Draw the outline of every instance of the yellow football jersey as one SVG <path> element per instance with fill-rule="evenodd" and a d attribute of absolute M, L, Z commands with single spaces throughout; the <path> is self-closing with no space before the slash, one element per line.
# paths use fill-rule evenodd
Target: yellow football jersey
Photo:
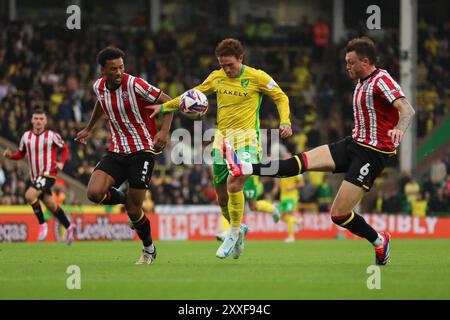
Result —
<path fill-rule="evenodd" d="M 244 65 L 238 78 L 229 78 L 222 69 L 216 70 L 211 73 L 203 83 L 195 87 L 206 95 L 216 94 L 217 98 L 217 128 L 214 141 L 214 148 L 220 148 L 220 142 L 223 136 L 228 137 L 237 150 L 245 146 L 252 146 L 259 147 L 259 130 L 260 126 L 259 115 L 259 111 L 263 95 L 265 94 L 271 97 L 276 104 L 280 117 L 280 125 L 290 125 L 290 119 L 289 100 L 287 96 L 272 78 L 266 72 Z M 170 112 L 178 110 L 180 97 L 179 96 L 163 104 L 162 112 Z"/>
<path fill-rule="evenodd" d="M 280 179 L 280 200 L 288 199 L 292 199 L 296 201 L 298 201 L 299 197 L 299 192 L 297 187 L 298 183 L 304 178 L 300 175 L 299 175 L 291 177 L 283 178 Z"/>

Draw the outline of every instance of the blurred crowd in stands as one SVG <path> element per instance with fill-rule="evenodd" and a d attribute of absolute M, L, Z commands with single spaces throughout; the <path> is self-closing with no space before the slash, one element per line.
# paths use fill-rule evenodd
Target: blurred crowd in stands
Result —
<path fill-rule="evenodd" d="M 154 34 L 138 29 L 83 29 L 71 32 L 51 24 L 44 25 L 6 24 L 0 30 L 0 136 L 16 144 L 23 132 L 29 129 L 31 111 L 38 107 L 46 109 L 49 117 L 48 127 L 60 133 L 70 149 L 70 156 L 63 171 L 84 184 L 88 183 L 92 170 L 107 148 L 109 132 L 103 121 L 99 123 L 86 146 L 73 142 L 76 132 L 86 125 L 95 102 L 91 84 L 101 75 L 95 59 L 98 51 L 109 44 L 123 48 L 127 55 L 125 63 L 126 72 L 142 77 L 173 97 L 198 84 L 213 70 L 218 67 L 213 50 L 222 37 L 231 36 L 204 24 L 197 25 L 190 31 L 177 29 L 170 21 L 164 21 L 159 32 Z M 298 27 L 278 27 L 269 19 L 253 19 L 249 16 L 245 28 L 234 30 L 232 36 L 241 39 L 245 47 L 245 63 L 264 70 L 270 74 L 290 97 L 291 116 L 294 135 L 280 146 L 282 150 L 298 153 L 318 145 L 338 140 L 351 132 L 353 117 L 351 102 L 354 84 L 347 76 L 344 65 L 344 53 L 345 41 L 334 45 L 331 41 L 329 24 L 321 20 L 311 22 L 305 16 Z M 449 46 L 450 22 L 435 27 L 422 20 L 419 25 L 419 61 L 417 71 L 417 134 L 420 139 L 432 132 L 436 124 L 447 115 L 450 102 L 450 67 Z M 171 165 L 171 155 L 181 144 L 173 143 L 158 157 L 147 204 L 207 204 L 216 203 L 209 165 Z M 428 201 L 428 212 L 435 210 L 448 212 L 449 184 L 449 158 L 446 154 L 424 179 L 406 173 L 401 180 L 400 193 L 392 194 L 380 193 L 372 210 L 380 212 L 414 212 L 418 201 Z M 0 158 L 0 204 L 22 204 L 28 174 L 26 169 L 11 161 Z M 328 208 L 336 191 L 330 186 L 326 175 L 312 173 L 306 175 L 306 183 L 301 192 L 301 202 L 314 203 L 324 211 Z M 399 72 L 398 31 L 385 30 L 372 36 L 378 44 L 381 68 L 385 68 L 398 80 Z M 261 107 L 260 116 L 262 128 L 278 128 L 278 117 L 275 105 L 266 97 Z M 215 97 L 210 97 L 210 109 L 200 125 L 203 131 L 214 127 L 216 118 Z M 175 115 L 172 130 L 183 128 L 193 132 L 194 122 L 180 115 Z M 265 182 L 266 195 L 270 194 L 272 182 L 268 178 Z M 183 152 L 191 152 L 192 146 L 184 143 L 181 147 Z M 67 196 L 66 203 L 78 203 L 76 198 Z M 409 201 L 396 199 L 402 196 Z M 67 194 L 71 192 L 60 185 Z"/>

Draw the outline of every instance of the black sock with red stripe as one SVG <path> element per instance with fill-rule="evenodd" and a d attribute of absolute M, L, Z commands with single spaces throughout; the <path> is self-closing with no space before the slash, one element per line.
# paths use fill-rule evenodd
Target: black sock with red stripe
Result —
<path fill-rule="evenodd" d="M 365 238 L 372 243 L 378 239 L 378 234 L 365 220 L 362 216 L 353 211 L 345 216 L 332 216 L 331 218 L 334 223 L 342 227 L 347 229 L 354 234 L 360 237 Z"/>
<path fill-rule="evenodd" d="M 252 164 L 253 171 L 253 175 L 263 176 L 282 177 L 288 177 L 295 176 L 302 173 L 306 171 L 308 167 L 307 158 L 304 153 L 300 153 L 295 155 L 295 156 L 285 160 L 279 160 L 271 161 L 265 164 Z"/>
<path fill-rule="evenodd" d="M 126 195 L 125 193 L 120 191 L 115 188 L 110 188 L 105 196 L 104 200 L 101 201 L 101 204 L 110 205 L 121 204 L 125 204 L 126 202 Z"/>
<path fill-rule="evenodd" d="M 67 229 L 70 227 L 70 223 L 67 217 L 61 207 L 58 206 L 58 207 L 54 213 L 53 213 L 54 215 L 63 226 Z"/>
<path fill-rule="evenodd" d="M 149 219 L 147 218 L 145 214 L 144 214 L 142 218 L 138 221 L 137 222 L 133 222 L 133 225 L 139 237 L 142 241 L 144 246 L 147 247 L 151 245 L 152 243 L 151 231 L 151 227 Z"/>
<path fill-rule="evenodd" d="M 42 210 L 39 199 L 38 201 L 37 199 L 35 202 L 31 204 L 33 211 L 37 218 L 39 222 L 39 224 L 44 224 L 45 222 L 45 221 Z"/>

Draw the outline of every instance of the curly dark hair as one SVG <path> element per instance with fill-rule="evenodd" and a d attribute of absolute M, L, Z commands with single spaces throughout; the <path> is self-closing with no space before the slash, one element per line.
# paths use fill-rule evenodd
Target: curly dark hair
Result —
<path fill-rule="evenodd" d="M 120 58 L 125 59 L 125 53 L 120 49 L 116 47 L 110 46 L 108 46 L 100 51 L 97 56 L 97 62 L 103 67 L 105 67 L 106 63 L 107 60 L 111 60 Z"/>

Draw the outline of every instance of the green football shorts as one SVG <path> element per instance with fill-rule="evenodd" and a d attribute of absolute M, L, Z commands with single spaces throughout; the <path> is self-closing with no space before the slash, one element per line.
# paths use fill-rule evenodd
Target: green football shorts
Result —
<path fill-rule="evenodd" d="M 227 180 L 229 173 L 228 168 L 222 156 L 221 150 L 217 149 L 212 149 L 213 165 L 213 185 L 216 187 L 222 186 Z M 254 163 L 260 163 L 259 154 L 256 147 L 250 146 L 245 147 L 237 150 L 236 152 L 239 158 L 243 161 Z"/>
<path fill-rule="evenodd" d="M 280 201 L 280 212 L 283 213 L 291 213 L 296 209 L 297 203 L 294 199 L 284 199 Z"/>
<path fill-rule="evenodd" d="M 263 194 L 264 188 L 262 184 L 257 176 L 251 176 L 247 181 L 243 188 L 244 196 L 247 201 L 252 200 L 256 200 Z"/>

